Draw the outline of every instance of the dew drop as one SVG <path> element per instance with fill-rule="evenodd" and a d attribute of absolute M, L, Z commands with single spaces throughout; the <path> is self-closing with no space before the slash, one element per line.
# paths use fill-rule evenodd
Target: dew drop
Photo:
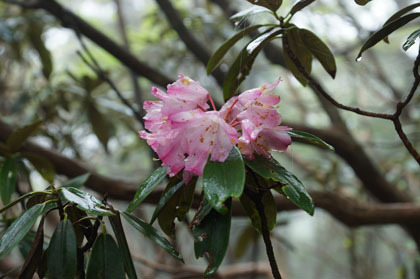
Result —
<path fill-rule="evenodd" d="M 362 59 L 362 57 L 360 56 L 356 58 L 356 62 L 360 62 Z"/>

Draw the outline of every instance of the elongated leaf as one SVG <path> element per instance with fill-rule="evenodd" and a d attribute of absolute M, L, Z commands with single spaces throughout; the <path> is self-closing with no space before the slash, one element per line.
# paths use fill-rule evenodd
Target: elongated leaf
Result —
<path fill-rule="evenodd" d="M 293 6 L 290 11 L 290 14 L 293 15 L 297 12 L 301 10 L 312 3 L 316 1 L 314 0 L 298 0 Z"/>
<path fill-rule="evenodd" d="M 300 131 L 292 130 L 288 130 L 287 132 L 292 138 L 292 140 L 295 139 L 320 146 L 328 149 L 332 151 L 335 151 L 334 147 L 324 141 L 318 137 L 315 136 L 309 133 L 304 132 Z"/>
<path fill-rule="evenodd" d="M 197 179 L 193 178 L 187 185 L 183 185 L 183 184 L 180 178 L 176 179 L 171 179 L 166 188 L 161 200 L 166 199 L 167 195 L 174 189 L 178 188 L 176 191 L 159 211 L 157 214 L 159 225 L 166 234 L 172 238 L 175 238 L 175 220 L 177 217 L 179 221 L 183 221 L 191 206 L 193 199 Z"/>
<path fill-rule="evenodd" d="M 259 175 L 267 179 L 282 183 L 285 186 L 281 186 L 281 191 L 295 204 L 307 212 L 312 216 L 314 212 L 314 205 L 312 199 L 299 179 L 283 167 L 276 161 L 272 159 L 265 158 L 261 156 L 255 156 L 255 159 L 251 160 L 246 160 L 246 165 Z"/>
<path fill-rule="evenodd" d="M 88 179 L 90 175 L 90 173 L 86 173 L 86 174 L 81 175 L 74 178 L 63 183 L 62 187 L 66 188 L 70 187 L 75 188 L 79 188 L 85 184 Z"/>
<path fill-rule="evenodd" d="M 86 107 L 88 118 L 94 133 L 107 152 L 107 147 L 108 141 L 111 137 L 109 128 L 109 124 L 105 116 L 97 109 L 96 104 L 91 100 L 87 102 L 87 107 Z"/>
<path fill-rule="evenodd" d="M 335 78 L 336 72 L 337 71 L 336 64 L 334 56 L 326 44 L 312 32 L 306 29 L 300 29 L 299 31 L 300 37 L 302 41 L 306 47 L 320 62 L 326 71 L 330 74 L 332 78 Z"/>
<path fill-rule="evenodd" d="M 399 18 L 403 15 L 414 9 L 418 7 L 420 7 L 420 3 L 416 3 L 411 5 L 410 5 L 398 11 L 391 16 L 384 24 L 384 26 L 395 20 Z"/>
<path fill-rule="evenodd" d="M 8 254 L 25 236 L 29 231 L 39 216 L 43 214 L 44 206 L 43 204 L 39 204 L 34 206 L 25 212 L 11 224 L 11 226 L 5 231 L 0 240 L 0 258 L 2 258 Z"/>
<path fill-rule="evenodd" d="M 380 41 L 390 34 L 394 31 L 401 27 L 420 16 L 420 13 L 412 13 L 395 20 L 384 26 L 379 30 L 372 35 L 365 43 L 362 47 L 355 61 L 359 61 L 361 57 L 363 52 L 377 44 Z"/>
<path fill-rule="evenodd" d="M 264 208 L 264 214 L 265 212 L 267 226 L 270 231 L 274 228 L 276 223 L 277 209 L 275 201 L 270 190 L 264 192 L 262 196 L 262 201 Z M 261 218 L 256 206 L 255 202 L 246 194 L 245 194 L 240 197 L 241 204 L 247 214 L 251 220 L 252 224 L 257 231 L 261 233 Z"/>
<path fill-rule="evenodd" d="M 120 215 L 119 212 L 115 212 L 117 213 L 113 216 L 108 217 L 109 219 L 115 235 L 117 239 L 119 249 L 124 265 L 125 272 L 127 273 L 129 279 L 137 279 L 136 271 L 134 265 L 130 252 L 121 221 Z"/>
<path fill-rule="evenodd" d="M 295 77 L 303 86 L 307 86 L 307 80 L 295 64 L 293 60 L 295 59 L 299 61 L 302 66 L 304 71 L 308 74 L 311 74 L 312 54 L 306 47 L 302 41 L 300 34 L 300 30 L 297 28 L 293 28 L 286 33 L 283 37 L 283 52 L 285 63 L 287 67 Z M 289 48 L 291 53 L 288 52 L 286 46 Z"/>
<path fill-rule="evenodd" d="M 6 142 L 6 146 L 10 152 L 14 153 L 20 149 L 28 138 L 36 132 L 41 125 L 43 121 L 37 121 L 33 123 L 22 127 L 13 132 L 8 138 Z"/>
<path fill-rule="evenodd" d="M 133 199 L 130 203 L 126 211 L 130 213 L 134 211 L 149 194 L 155 189 L 166 176 L 166 171 L 167 167 L 160 167 L 154 171 L 140 186 L 135 195 Z"/>
<path fill-rule="evenodd" d="M 281 0 L 246 0 L 249 2 L 255 5 L 257 5 L 265 7 L 275 12 L 281 5 L 283 1 Z"/>
<path fill-rule="evenodd" d="M 32 153 L 28 153 L 24 152 L 26 153 L 22 153 L 22 156 L 29 160 L 30 162 L 35 168 L 42 177 L 50 183 L 53 183 L 55 176 L 55 172 L 54 167 L 48 159 L 37 154 Z"/>
<path fill-rule="evenodd" d="M 11 157 L 4 160 L 0 170 L 0 194 L 3 204 L 8 204 L 10 201 L 12 195 L 15 190 L 17 180 L 18 164 L 18 158 L 16 157 Z"/>
<path fill-rule="evenodd" d="M 239 198 L 242 194 L 245 181 L 245 171 L 244 164 L 241 153 L 237 147 L 234 147 L 225 162 L 215 162 L 209 161 L 206 165 L 203 174 L 203 189 L 205 197 L 209 202 L 219 213 L 224 214 L 228 211 L 224 203 L 229 197 Z"/>
<path fill-rule="evenodd" d="M 416 39 L 419 37 L 420 37 L 420 29 L 417 30 L 410 34 L 406 41 L 403 45 L 404 52 L 405 51 L 406 51 L 414 44 Z"/>
<path fill-rule="evenodd" d="M 262 33 L 257 37 L 252 40 L 239 54 L 230 68 L 226 76 L 223 86 L 223 94 L 225 101 L 231 97 L 235 94 L 241 83 L 245 80 L 246 76 L 250 73 L 252 66 L 257 56 L 261 50 L 267 43 L 276 38 L 276 36 L 282 33 L 282 30 L 274 29 L 272 28 Z M 255 40 L 259 40 L 259 45 L 252 47 L 253 51 L 249 52 L 247 49 L 249 44 L 250 44 Z M 265 36 L 263 41 L 257 39 L 262 36 Z M 267 32 L 270 35 L 266 36 Z"/>
<path fill-rule="evenodd" d="M 90 213 L 94 215 L 108 216 L 114 214 L 109 210 L 105 208 L 104 209 L 105 205 L 92 195 L 76 188 L 68 187 L 70 188 L 62 188 L 59 194 L 62 199 L 66 201 L 71 202 L 77 205 L 77 207 Z"/>
<path fill-rule="evenodd" d="M 174 186 L 172 187 L 167 187 L 167 188 L 160 199 L 157 205 L 156 206 L 155 211 L 154 211 L 151 219 L 150 224 L 153 224 L 159 214 L 162 209 L 167 203 L 182 186 L 184 186 L 184 181 L 182 180 L 173 185 L 170 184 L 172 183 L 168 183 L 168 186 Z"/>
<path fill-rule="evenodd" d="M 249 8 L 241 11 L 231 16 L 230 19 L 233 21 L 238 21 L 251 15 L 253 15 L 266 12 L 271 12 L 270 10 L 264 7 L 257 7 L 253 6 Z"/>
<path fill-rule="evenodd" d="M 209 259 L 209 264 L 205 272 L 205 276 L 210 276 L 215 273 L 222 262 L 226 253 L 229 243 L 231 220 L 231 198 L 226 203 L 227 212 L 223 214 L 218 213 L 216 210 L 212 209 L 210 213 L 203 219 L 199 226 L 194 226 L 193 233 L 195 239 L 194 248 L 196 258 L 203 257 L 206 253 Z"/>
<path fill-rule="evenodd" d="M 36 192 L 31 192 L 19 197 L 19 198 L 8 204 L 0 209 L 0 213 L 4 212 L 5 211 L 11 207 L 22 201 L 27 198 L 37 195 L 45 195 L 49 192 L 39 191 L 34 191 Z"/>
<path fill-rule="evenodd" d="M 131 226 L 153 241 L 159 246 L 161 247 L 174 257 L 183 262 L 182 256 L 178 252 L 168 240 L 158 231 L 154 227 L 135 216 L 125 212 L 121 212 L 121 214 Z"/>
<path fill-rule="evenodd" d="M 43 228 L 45 216 L 45 214 L 41 219 L 40 223 L 29 252 L 25 258 L 25 262 L 20 274 L 18 278 L 32 278 L 38 267 L 41 263 L 43 250 L 44 232 Z"/>
<path fill-rule="evenodd" d="M 47 253 L 48 253 L 48 279 L 71 279 L 75 278 L 77 261 L 76 258 L 76 249 L 77 247 L 76 238 L 73 227 L 70 221 L 65 219 L 59 223 L 55 230 L 50 242 Z"/>
<path fill-rule="evenodd" d="M 243 38 L 253 31 L 254 31 L 263 26 L 264 25 L 254 25 L 256 26 L 251 26 L 244 29 L 240 31 L 233 36 L 222 44 L 211 57 L 208 62 L 207 65 L 207 74 L 209 74 L 214 71 L 214 70 L 221 62 L 226 53 L 234 46 L 236 42 Z"/>
<path fill-rule="evenodd" d="M 86 279 L 124 279 L 125 277 L 123 266 L 119 252 L 118 248 L 113 238 L 109 235 L 105 234 L 101 234 L 95 241 L 89 258 L 87 266 Z"/>

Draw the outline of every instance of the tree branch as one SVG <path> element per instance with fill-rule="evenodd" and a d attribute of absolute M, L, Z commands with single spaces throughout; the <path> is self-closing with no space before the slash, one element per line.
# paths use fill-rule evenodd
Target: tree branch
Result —
<path fill-rule="evenodd" d="M 204 66 L 206 66 L 211 56 L 209 52 L 204 45 L 201 44 L 191 33 L 185 26 L 181 17 L 175 8 L 174 8 L 169 0 L 155 0 L 161 9 L 164 13 L 168 21 L 184 43 L 185 45 Z M 215 79 L 220 86 L 222 86 L 225 78 L 225 74 L 218 67 L 212 74 Z"/>

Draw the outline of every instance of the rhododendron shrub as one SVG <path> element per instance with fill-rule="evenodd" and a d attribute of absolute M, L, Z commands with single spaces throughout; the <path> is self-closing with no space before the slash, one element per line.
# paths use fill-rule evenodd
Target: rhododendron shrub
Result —
<path fill-rule="evenodd" d="M 166 92 L 154 87 L 151 91 L 157 100 L 143 102 L 146 111 L 144 129 L 138 133 L 156 153 L 162 165 L 142 184 L 126 211 L 131 212 L 169 175 L 169 181 L 152 218 L 151 224 L 157 219 L 162 230 L 171 237 L 175 237 L 175 218 L 182 222 L 191 206 L 194 192 L 201 189 L 202 193 L 200 206 L 189 226 L 196 238 L 194 245 L 197 258 L 207 254 L 211 257 L 211 262 L 206 271 L 207 276 L 213 274 L 222 262 L 228 245 L 230 225 L 232 199 L 239 199 L 256 230 L 267 233 L 274 228 L 276 217 L 276 207 L 271 189 L 286 196 L 299 207 L 312 215 L 314 211 L 314 206 L 311 198 L 298 178 L 284 168 L 272 156 L 273 152 L 284 152 L 295 138 L 328 147 L 330 146 L 315 136 L 281 125 L 282 118 L 277 109 L 281 97 L 274 92 L 281 79 L 246 91 L 229 99 L 218 111 L 208 91 L 190 77 L 180 74 L 177 81 L 167 86 Z M 261 209 L 265 212 L 262 216 Z"/>

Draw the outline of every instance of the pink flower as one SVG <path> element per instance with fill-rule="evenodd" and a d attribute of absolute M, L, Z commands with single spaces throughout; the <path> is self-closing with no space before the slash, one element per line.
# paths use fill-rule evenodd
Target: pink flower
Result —
<path fill-rule="evenodd" d="M 233 97 L 224 105 L 220 111 L 206 111 L 209 107 L 207 100 L 212 101 L 208 92 L 197 82 L 183 75 L 179 75 L 179 79 L 168 87 L 166 93 L 159 89 L 153 87 L 152 92 L 160 101 L 145 101 L 144 108 L 147 112 L 145 118 L 145 128 L 150 132 L 142 131 L 138 134 L 145 140 L 157 154 L 163 166 L 168 166 L 167 173 L 172 177 L 184 168 L 184 180 L 187 184 L 193 175 L 201 176 L 208 159 L 215 161 L 224 162 L 236 143 L 243 154 L 250 158 L 256 153 L 269 157 L 271 151 L 284 151 L 292 141 L 286 131 L 290 128 L 280 126 L 281 117 L 274 107 L 280 100 L 279 96 L 267 93 L 276 87 L 280 81 L 243 92 L 237 97 Z"/>

